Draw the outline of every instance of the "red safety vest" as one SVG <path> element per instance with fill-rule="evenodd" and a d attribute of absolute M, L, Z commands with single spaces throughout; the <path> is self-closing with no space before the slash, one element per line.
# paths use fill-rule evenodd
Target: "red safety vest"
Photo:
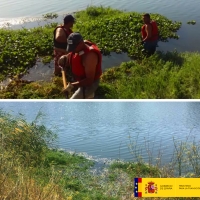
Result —
<path fill-rule="evenodd" d="M 102 67 L 101 69 L 102 61 L 102 55 L 98 47 L 94 43 L 85 40 L 84 42 L 90 47 L 85 48 L 85 50 L 75 54 L 71 53 L 70 54 L 70 62 L 72 74 L 73 74 L 76 81 L 78 81 L 82 80 L 86 78 L 85 71 L 84 67 L 82 63 L 82 56 L 87 54 L 88 53 L 92 51 L 96 53 L 97 53 L 98 57 L 98 63 L 96 67 L 96 72 L 94 80 L 95 80 L 99 79 L 102 74 Z"/>
<path fill-rule="evenodd" d="M 158 29 L 157 25 L 155 21 L 151 21 L 150 23 L 152 26 L 152 37 L 147 40 L 148 41 L 153 41 L 158 40 L 158 36 L 159 32 L 158 34 Z M 146 38 L 147 34 L 145 29 L 146 27 L 146 25 L 143 25 L 141 31 L 142 37 L 143 39 Z"/>

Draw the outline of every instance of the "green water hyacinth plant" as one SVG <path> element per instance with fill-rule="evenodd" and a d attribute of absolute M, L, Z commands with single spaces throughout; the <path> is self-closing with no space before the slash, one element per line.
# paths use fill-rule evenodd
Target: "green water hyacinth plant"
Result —
<path fill-rule="evenodd" d="M 52 37 L 52 29 L 37 27 L 39 28 L 27 29 L 15 30 L 11 30 L 1 29 L 0 32 L 1 37 L 0 40 L 0 48 L 1 46 L 0 55 L 0 66 L 1 80 L 8 75 L 14 75 L 26 72 L 26 70 L 34 65 L 38 56 L 52 55 L 52 44 L 53 46 Z"/>
<path fill-rule="evenodd" d="M 111 10 L 110 8 L 96 7 L 90 7 L 83 11 L 77 13 L 76 17 L 77 19 L 76 28 L 84 37 L 98 44 L 104 55 L 110 54 L 110 52 L 114 52 L 118 53 L 125 52 L 132 56 L 141 58 L 142 54 L 141 55 L 142 46 L 140 45 L 141 39 L 141 28 L 143 24 L 142 17 L 142 13 L 130 12 L 124 12 L 116 10 Z M 161 15 L 157 14 L 151 14 L 151 18 L 157 21 L 159 32 L 159 40 L 163 42 L 168 42 L 168 38 L 179 39 L 179 37 L 176 33 L 181 26 L 181 22 L 174 22 Z"/>
<path fill-rule="evenodd" d="M 76 13 L 75 15 L 76 19 L 76 23 L 73 29 L 75 31 L 79 31 L 85 37 L 83 38 L 96 42 L 104 55 L 108 55 L 112 52 L 118 52 L 116 53 L 127 52 L 131 56 L 142 58 L 141 52 L 142 48 L 140 44 L 141 38 L 140 30 L 143 23 L 142 20 L 142 13 L 130 12 L 126 12 L 109 8 L 101 7 L 88 7 L 87 9 Z M 37 57 L 52 56 L 53 50 L 53 31 L 57 24 L 55 22 L 46 26 L 41 26 L 30 29 L 23 28 L 20 30 L 4 29 L 0 29 L 0 75 L 0 80 L 3 80 L 7 75 L 13 76 L 20 73 L 26 73 L 27 69 L 34 65 Z M 161 15 L 157 14 L 151 14 L 151 17 L 157 21 L 159 27 L 160 41 L 167 42 L 169 38 L 179 39 L 179 37 L 176 33 L 181 26 L 181 23 L 172 21 Z M 43 20 L 57 18 L 57 14 L 49 13 L 45 15 Z"/>
<path fill-rule="evenodd" d="M 58 14 L 54 13 L 48 13 L 42 16 L 44 17 L 42 18 L 47 19 L 53 19 L 58 17 Z"/>
<path fill-rule="evenodd" d="M 188 21 L 187 24 L 190 24 L 195 25 L 196 23 L 196 21 L 194 20 L 190 21 Z"/>

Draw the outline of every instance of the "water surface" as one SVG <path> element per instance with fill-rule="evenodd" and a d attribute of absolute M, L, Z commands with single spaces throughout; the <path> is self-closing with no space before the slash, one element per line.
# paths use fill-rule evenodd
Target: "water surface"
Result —
<path fill-rule="evenodd" d="M 57 147 L 73 151 L 85 153 L 96 158 L 133 160 L 135 156 L 141 154 L 146 160 L 148 157 L 147 150 L 150 150 L 155 158 L 160 151 L 163 156 L 162 158 L 163 162 L 168 162 L 173 152 L 173 137 L 176 142 L 180 141 L 199 141 L 200 123 L 199 125 L 200 115 L 200 102 L 114 102 L 27 102 L 0 102 L 0 108 L 14 114 L 23 113 L 28 121 L 32 121 L 40 110 L 46 115 L 40 122 L 50 128 L 58 134 Z M 130 152 L 129 145 L 133 145 L 134 152 L 133 156 Z"/>
<path fill-rule="evenodd" d="M 170 43 L 160 43 L 158 50 L 174 50 L 175 48 L 179 51 L 200 51 L 199 39 L 200 27 L 199 23 L 200 15 L 199 9 L 200 7 L 200 1 L 198 0 L 182 1 L 184 0 L 148 0 L 144 1 L 134 0 L 109 0 L 111 1 L 103 0 L 70 0 L 66 1 L 56 0 L 33 0 L 17 0 L 19 1 L 11 0 L 1 0 L 0 3 L 1 12 L 0 15 L 0 26 L 6 21 L 12 24 L 16 24 L 22 22 L 24 18 L 33 18 L 40 17 L 44 14 L 49 13 L 57 13 L 63 15 L 67 13 L 84 9 L 89 5 L 97 5 L 110 6 L 121 10 L 142 12 L 157 13 L 164 15 L 170 19 L 177 21 L 181 21 L 183 25 L 181 29 L 178 33 L 180 35 L 180 39 L 178 41 L 174 40 L 171 40 Z M 191 25 L 187 25 L 187 22 L 191 20 L 196 20 L 197 22 L 196 26 Z"/>

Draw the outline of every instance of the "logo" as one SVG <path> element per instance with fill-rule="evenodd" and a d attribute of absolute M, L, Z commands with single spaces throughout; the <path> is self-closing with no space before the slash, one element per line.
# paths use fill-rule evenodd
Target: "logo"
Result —
<path fill-rule="evenodd" d="M 68 42 L 67 40 L 68 44 L 73 44 L 73 40 L 68 40 Z"/>
<path fill-rule="evenodd" d="M 146 195 L 148 193 L 153 193 L 157 194 L 157 189 L 158 191 L 157 187 L 157 183 L 156 185 L 155 183 L 151 181 L 152 182 L 148 182 L 148 186 L 146 183 L 145 186 L 145 191 Z"/>

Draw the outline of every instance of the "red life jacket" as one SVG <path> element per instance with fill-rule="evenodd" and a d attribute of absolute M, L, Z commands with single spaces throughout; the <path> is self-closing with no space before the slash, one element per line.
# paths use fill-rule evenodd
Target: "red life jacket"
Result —
<path fill-rule="evenodd" d="M 72 74 L 73 74 L 76 81 L 80 81 L 86 78 L 85 72 L 85 68 L 82 63 L 82 56 L 88 54 L 90 52 L 95 52 L 98 56 L 98 63 L 96 67 L 96 71 L 94 80 L 95 80 L 99 79 L 102 74 L 102 67 L 101 69 L 102 61 L 102 55 L 98 47 L 93 43 L 89 41 L 85 40 L 84 39 L 84 43 L 88 45 L 90 47 L 85 48 L 85 50 L 75 54 L 74 53 L 70 53 L 70 63 Z"/>
<path fill-rule="evenodd" d="M 54 41 L 54 47 L 59 48 L 66 50 L 67 46 L 67 40 L 68 36 L 73 32 L 70 28 L 69 30 L 65 29 L 63 25 L 60 25 L 56 27 L 53 33 L 54 34 L 54 38 L 53 43 Z M 64 31 L 66 35 L 66 42 L 65 43 L 61 43 L 57 41 L 56 42 L 55 36 L 56 38 L 56 31 L 58 28 L 62 28 Z"/>
<path fill-rule="evenodd" d="M 159 32 L 158 34 L 158 29 L 157 25 L 155 21 L 151 21 L 150 23 L 152 26 L 152 34 L 151 38 L 147 39 L 147 41 L 153 41 L 158 40 L 158 36 Z M 147 34 L 145 29 L 146 27 L 146 25 L 143 25 L 141 31 L 142 37 L 143 39 L 146 38 Z"/>

